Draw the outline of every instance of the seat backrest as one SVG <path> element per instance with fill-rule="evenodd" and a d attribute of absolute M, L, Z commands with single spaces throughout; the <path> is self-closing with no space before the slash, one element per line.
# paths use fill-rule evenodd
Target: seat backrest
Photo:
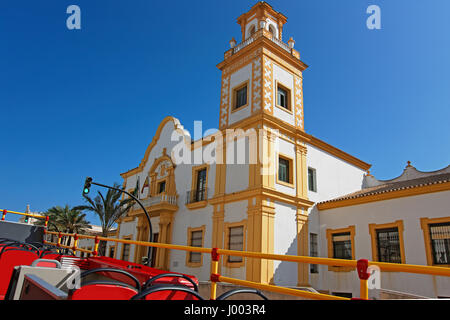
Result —
<path fill-rule="evenodd" d="M 121 286 L 110 284 L 87 284 L 70 294 L 68 299 L 71 300 L 129 300 L 138 293 L 137 290 L 133 289 L 129 287 Z"/>
<path fill-rule="evenodd" d="M 40 258 L 44 259 L 57 260 L 59 261 L 61 259 L 62 255 L 57 253 L 44 253 L 42 254 L 41 254 Z"/>
<path fill-rule="evenodd" d="M 148 289 L 142 291 L 138 294 L 131 299 L 133 300 L 204 300 L 197 292 L 184 286 L 170 285 L 162 285 L 160 286 L 157 285 L 149 287 Z"/>
<path fill-rule="evenodd" d="M 33 261 L 32 266 L 35 267 L 41 267 L 52 268 L 56 268 L 61 269 L 61 264 L 59 261 L 51 259 L 37 259 Z"/>
<path fill-rule="evenodd" d="M 0 259 L 0 295 L 4 296 L 8 288 L 9 283 L 15 266 L 25 265 L 29 266 L 34 260 L 38 259 L 38 255 L 34 252 L 17 248 L 12 248 L 2 252 Z"/>

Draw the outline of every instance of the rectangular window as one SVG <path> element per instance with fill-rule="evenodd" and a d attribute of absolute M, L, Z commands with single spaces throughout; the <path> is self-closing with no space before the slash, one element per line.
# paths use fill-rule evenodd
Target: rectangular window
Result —
<path fill-rule="evenodd" d="M 128 261 L 130 252 L 130 244 L 125 244 L 125 243 L 123 244 L 122 255 L 121 260 L 126 261 Z"/>
<path fill-rule="evenodd" d="M 206 188 L 207 173 L 207 169 L 205 168 L 198 171 L 197 172 L 197 179 L 196 188 L 198 193 L 197 196 L 198 199 L 196 200 L 199 201 L 204 200 L 204 192 Z"/>
<path fill-rule="evenodd" d="M 243 226 L 239 226 L 237 227 L 231 227 L 229 228 L 228 249 L 230 250 L 243 251 L 244 247 L 244 228 Z M 233 263 L 238 262 L 242 262 L 244 258 L 237 256 L 228 256 L 228 262 L 232 262 Z"/>
<path fill-rule="evenodd" d="M 291 100 L 290 102 L 291 93 L 290 89 L 284 86 L 280 83 L 276 81 L 276 104 L 277 106 L 286 110 L 291 111 Z"/>
<path fill-rule="evenodd" d="M 400 242 L 398 228 L 391 228 L 387 229 L 382 229 L 376 230 L 377 243 L 378 257 L 378 261 L 382 262 L 397 263 L 402 263 L 401 254 Z"/>
<path fill-rule="evenodd" d="M 286 90 L 285 90 L 280 87 L 278 87 L 277 90 L 277 104 L 282 107 L 288 109 L 289 109 L 287 101 L 288 94 Z"/>
<path fill-rule="evenodd" d="M 450 265 L 450 221 L 449 223 L 445 223 L 429 224 L 429 228 L 431 245 L 432 252 L 433 264 L 440 265 Z"/>
<path fill-rule="evenodd" d="M 280 157 L 279 156 L 279 161 L 278 180 L 280 181 L 288 183 L 292 183 L 290 177 L 290 161 L 287 159 Z"/>
<path fill-rule="evenodd" d="M 317 192 L 316 172 L 316 170 L 312 168 L 308 168 L 308 187 L 309 191 Z"/>
<path fill-rule="evenodd" d="M 164 193 L 166 188 L 166 181 L 163 181 L 159 183 L 158 186 L 158 194 Z"/>
<path fill-rule="evenodd" d="M 350 232 L 346 233 L 337 233 L 332 235 L 333 253 L 333 258 L 340 259 L 352 259 L 352 253 L 351 236 Z"/>
<path fill-rule="evenodd" d="M 247 104 L 247 85 L 244 86 L 238 89 L 236 89 L 235 94 L 235 109 L 239 108 Z"/>
<path fill-rule="evenodd" d="M 109 255 L 110 258 L 114 258 L 115 248 L 115 246 L 111 246 L 110 248 Z"/>
<path fill-rule="evenodd" d="M 203 239 L 203 231 L 201 230 L 199 231 L 192 231 L 191 233 L 190 244 L 188 245 L 195 247 L 202 247 Z M 194 263 L 200 263 L 201 261 L 201 257 L 202 253 L 196 252 L 190 252 L 189 262 Z"/>
<path fill-rule="evenodd" d="M 310 256 L 313 257 L 318 257 L 318 235 L 314 233 L 310 233 Z M 310 264 L 310 272 L 313 273 L 318 273 L 318 265 L 314 264 Z"/>

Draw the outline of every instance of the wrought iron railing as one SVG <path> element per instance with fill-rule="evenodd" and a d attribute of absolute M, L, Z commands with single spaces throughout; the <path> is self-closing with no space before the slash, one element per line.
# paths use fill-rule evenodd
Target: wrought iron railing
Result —
<path fill-rule="evenodd" d="M 187 194 L 186 200 L 186 204 L 189 204 L 207 200 L 208 193 L 208 189 L 206 188 L 203 189 L 195 190 L 188 191 Z"/>

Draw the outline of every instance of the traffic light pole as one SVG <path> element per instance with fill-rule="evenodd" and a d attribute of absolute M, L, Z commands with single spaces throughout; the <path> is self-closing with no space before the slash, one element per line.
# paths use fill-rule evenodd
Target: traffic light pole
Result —
<path fill-rule="evenodd" d="M 140 206 L 143 210 L 147 218 L 149 225 L 149 234 L 150 232 L 149 242 L 152 242 L 153 234 L 152 230 L 152 226 L 149 214 L 148 213 L 142 203 L 134 196 L 126 191 L 125 191 L 121 189 L 105 185 L 91 181 L 92 184 L 114 190 L 119 191 L 126 194 L 136 201 Z M 147 265 L 151 267 L 151 259 L 153 248 L 154 247 L 149 247 L 147 261 Z"/>

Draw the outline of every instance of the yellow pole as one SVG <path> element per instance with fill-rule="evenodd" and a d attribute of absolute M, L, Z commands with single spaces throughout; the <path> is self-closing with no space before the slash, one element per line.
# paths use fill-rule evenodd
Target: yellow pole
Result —
<path fill-rule="evenodd" d="M 368 280 L 360 279 L 360 298 L 366 300 L 368 300 L 369 299 L 368 294 Z"/>
<path fill-rule="evenodd" d="M 217 252 L 217 248 L 213 248 L 211 252 L 211 260 L 212 260 L 211 264 L 212 268 L 211 272 L 212 272 L 210 280 L 211 280 L 211 291 L 210 300 L 216 300 L 217 294 L 217 285 L 218 277 L 217 277 L 219 262 L 219 255 Z"/>
<path fill-rule="evenodd" d="M 99 241 L 100 241 L 98 237 L 96 235 L 95 240 L 95 242 L 93 254 L 95 256 L 99 255 L 98 254 Z"/>
<path fill-rule="evenodd" d="M 78 242 L 78 234 L 75 234 L 73 238 L 74 238 L 74 244 L 72 249 L 74 252 L 74 254 L 76 254 Z"/>

